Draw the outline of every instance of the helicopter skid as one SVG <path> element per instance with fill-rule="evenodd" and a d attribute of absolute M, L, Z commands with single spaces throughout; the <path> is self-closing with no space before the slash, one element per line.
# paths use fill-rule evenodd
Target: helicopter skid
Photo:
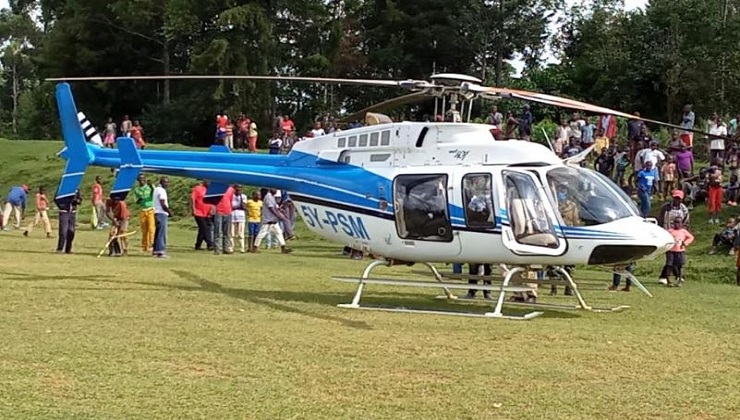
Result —
<path fill-rule="evenodd" d="M 628 305 L 620 305 L 612 307 L 590 307 L 584 308 L 579 305 L 565 304 L 543 303 L 513 302 L 506 302 L 506 306 L 519 307 L 524 307 L 539 308 L 545 310 L 585 310 L 596 313 L 615 313 L 623 311 L 631 307 Z M 481 303 L 487 303 L 491 301 L 481 298 L 474 298 L 460 297 L 456 296 L 453 300 L 460 303 L 468 303 L 472 304 Z M 451 300 L 446 296 L 442 295 L 435 298 L 439 300 Z"/>
<path fill-rule="evenodd" d="M 342 308 L 353 309 L 360 309 L 395 312 L 404 312 L 424 314 L 438 314 L 460 316 L 518 320 L 528 320 L 540 316 L 543 312 L 533 311 L 520 316 L 510 315 L 503 315 L 502 310 L 506 292 L 526 292 L 535 290 L 529 287 L 517 286 L 508 286 L 513 275 L 524 270 L 524 268 L 516 267 L 507 271 L 502 285 L 491 286 L 485 285 L 475 287 L 479 290 L 498 292 L 498 299 L 494 301 L 495 305 L 493 311 L 482 314 L 478 313 L 417 309 L 411 309 L 403 307 L 381 307 L 361 306 L 360 301 L 366 284 L 375 284 L 391 286 L 433 288 L 442 288 L 445 292 L 445 298 L 453 300 L 458 298 L 449 289 L 469 289 L 470 285 L 458 283 L 446 283 L 437 269 L 432 264 L 424 263 L 434 274 L 436 282 L 428 281 L 407 280 L 384 278 L 370 278 L 371 271 L 376 267 L 382 265 L 389 266 L 389 261 L 377 260 L 370 263 L 365 270 L 361 278 L 347 277 L 334 277 L 334 280 L 351 283 L 357 283 L 357 289 L 352 303 L 337 305 Z"/>

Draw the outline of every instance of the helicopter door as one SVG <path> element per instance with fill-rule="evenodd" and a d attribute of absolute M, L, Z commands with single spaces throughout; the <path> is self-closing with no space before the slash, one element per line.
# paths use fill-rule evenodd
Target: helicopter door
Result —
<path fill-rule="evenodd" d="M 447 196 L 448 175 L 444 174 L 415 174 L 413 175 L 401 175 L 396 178 L 394 184 L 394 203 L 397 233 L 401 239 L 417 240 L 439 242 L 452 242 L 453 238 Z"/>
<path fill-rule="evenodd" d="M 557 219 L 543 187 L 532 173 L 515 170 L 504 170 L 502 174 L 501 205 L 500 214 L 508 219 L 508 223 L 503 223 L 502 234 L 504 245 L 518 255 L 546 255 L 553 256 L 562 255 L 566 248 L 566 240 L 557 236 L 554 223 Z"/>

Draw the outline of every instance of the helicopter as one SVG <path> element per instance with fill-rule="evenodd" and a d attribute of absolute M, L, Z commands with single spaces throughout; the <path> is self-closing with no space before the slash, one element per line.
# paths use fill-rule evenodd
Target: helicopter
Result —
<path fill-rule="evenodd" d="M 469 123 L 473 100 L 509 98 L 631 118 L 625 113 L 564 98 L 531 92 L 482 86 L 480 80 L 468 75 L 438 74 L 427 80 L 379 80 L 265 76 L 187 76 L 91 77 L 48 79 L 58 81 L 56 96 L 65 146 L 60 155 L 68 161 L 55 200 L 58 205 L 73 198 L 89 165 L 118 169 L 111 195 L 124 200 L 140 172 L 210 180 L 207 197 L 217 202 L 232 182 L 287 190 L 308 229 L 325 238 L 381 257 L 369 263 L 360 277 L 335 277 L 358 285 L 352 302 L 341 307 L 427 313 L 431 311 L 402 308 L 378 308 L 359 304 L 366 284 L 442 288 L 448 300 L 457 298 L 450 289 L 469 289 L 470 285 L 448 281 L 432 264 L 437 263 L 488 263 L 500 266 L 502 284 L 473 286 L 477 289 L 499 293 L 492 311 L 481 314 L 452 311 L 432 311 L 445 314 L 528 320 L 544 313 L 537 311 L 520 316 L 503 314 L 506 293 L 523 293 L 537 287 L 536 280 L 523 280 L 526 274 L 550 266 L 573 290 L 580 309 L 594 310 L 585 301 L 566 266 L 582 265 L 604 267 L 629 277 L 645 293 L 650 294 L 624 267 L 631 262 L 657 257 L 674 245 L 673 237 L 652 219 L 643 218 L 629 196 L 602 174 L 562 160 L 544 145 L 526 141 L 496 141 L 489 125 Z M 212 146 L 209 151 L 138 150 L 130 137 L 117 138 L 117 150 L 99 147 L 94 128 L 77 108 L 68 82 L 90 80 L 166 79 L 208 78 L 352 84 L 410 89 L 413 96 L 432 97 L 451 122 L 393 122 L 385 115 L 367 112 L 367 125 L 297 142 L 286 155 L 232 153 L 223 146 Z M 376 266 L 422 263 L 431 270 L 435 280 L 427 282 L 370 277 Z M 579 220 L 575 223 L 565 219 L 559 210 L 565 199 L 579 208 Z"/>

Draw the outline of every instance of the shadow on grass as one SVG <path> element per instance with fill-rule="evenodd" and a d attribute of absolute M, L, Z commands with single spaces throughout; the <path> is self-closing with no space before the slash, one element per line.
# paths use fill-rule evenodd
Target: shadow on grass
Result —
<path fill-rule="evenodd" d="M 73 280 L 82 281 L 106 281 L 101 279 L 111 279 L 116 277 L 114 276 L 88 275 L 44 275 L 25 273 L 4 272 L 0 278 L 0 280 L 25 281 Z"/>

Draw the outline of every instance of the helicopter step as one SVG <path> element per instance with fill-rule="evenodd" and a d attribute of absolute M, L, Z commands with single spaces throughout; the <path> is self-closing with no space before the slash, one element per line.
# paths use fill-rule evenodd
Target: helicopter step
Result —
<path fill-rule="evenodd" d="M 444 282 L 442 277 L 438 270 L 431 263 L 423 263 L 434 275 L 436 281 L 427 281 L 381 278 L 371 278 L 370 274 L 375 267 L 382 266 L 389 266 L 392 262 L 381 260 L 375 260 L 368 265 L 360 278 L 352 277 L 333 277 L 334 280 L 351 283 L 357 283 L 358 287 L 351 303 L 337 305 L 342 308 L 426 314 L 438 314 L 458 316 L 491 318 L 517 320 L 528 320 L 540 316 L 544 312 L 536 311 L 529 312 L 522 315 L 503 315 L 502 310 L 505 294 L 512 292 L 526 293 L 534 290 L 532 287 L 508 284 L 511 277 L 525 269 L 519 267 L 508 270 L 502 285 L 478 286 L 477 289 L 499 293 L 498 299 L 494 300 L 495 304 L 493 312 L 479 313 L 450 311 L 417 309 L 398 307 L 362 306 L 360 302 L 366 284 L 377 284 L 381 285 L 405 287 L 443 288 L 447 299 L 458 299 L 449 289 L 470 289 L 469 285 L 465 284 Z"/>

